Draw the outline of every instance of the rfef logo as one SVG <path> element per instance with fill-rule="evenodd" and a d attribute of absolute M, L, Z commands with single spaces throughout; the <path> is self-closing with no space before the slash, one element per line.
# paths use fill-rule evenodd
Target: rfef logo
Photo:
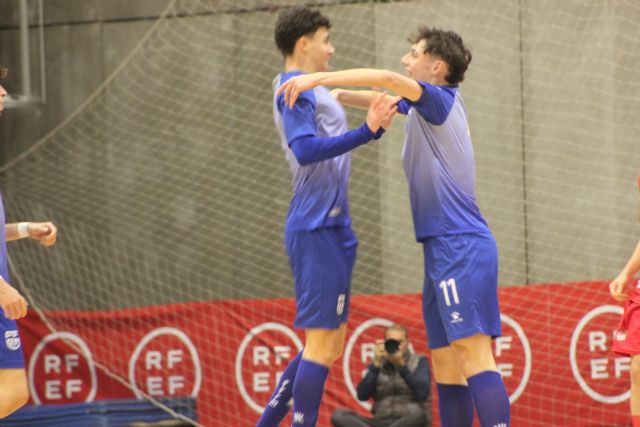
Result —
<path fill-rule="evenodd" d="M 252 328 L 242 341 L 238 348 L 235 365 L 235 375 L 238 388 L 243 400 L 255 411 L 261 414 L 271 394 L 278 382 L 282 373 L 288 364 L 303 348 L 303 344 L 294 331 L 280 323 L 268 322 Z"/>
<path fill-rule="evenodd" d="M 85 402 L 89 402 L 93 400 L 96 394 L 97 382 L 95 367 L 91 352 L 86 344 L 81 338 L 74 334 L 66 332 L 58 332 L 46 336 L 37 344 L 29 360 L 28 375 L 31 397 L 36 404 L 55 404 Z"/>
<path fill-rule="evenodd" d="M 162 327 L 149 332 L 139 343 L 135 349 L 129 362 L 129 380 L 133 386 L 133 391 L 139 399 L 144 393 L 154 397 L 169 396 L 198 396 L 202 381 L 202 372 L 199 356 L 196 348 L 190 338 L 182 330 L 172 327 Z"/>
<path fill-rule="evenodd" d="M 570 362 L 573 375 L 583 391 L 593 399 L 601 403 L 614 404 L 628 400 L 630 395 L 628 381 L 630 366 L 628 357 L 617 355 L 611 352 L 615 331 L 623 311 L 622 306 L 604 305 L 595 308 L 584 315 L 576 327 L 572 335 L 570 347 Z"/>
<path fill-rule="evenodd" d="M 502 314 L 500 316 L 502 324 L 502 335 L 493 340 L 493 347 L 494 355 L 497 367 L 502 376 L 504 382 L 510 396 L 510 403 L 513 404 L 523 393 L 527 385 L 531 373 L 532 361 L 532 355 L 529 341 L 523 329 L 518 322 L 506 315 Z"/>

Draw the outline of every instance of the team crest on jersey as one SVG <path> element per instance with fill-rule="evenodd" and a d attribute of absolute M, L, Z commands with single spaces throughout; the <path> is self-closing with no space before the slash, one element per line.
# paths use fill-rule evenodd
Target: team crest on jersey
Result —
<path fill-rule="evenodd" d="M 333 207 L 335 208 L 331 209 L 328 215 L 330 217 L 335 217 L 339 215 L 340 215 L 341 211 L 341 207 Z"/>
<path fill-rule="evenodd" d="M 21 343 L 19 335 L 17 330 L 8 330 L 10 331 L 5 331 L 5 340 L 7 348 L 13 351 L 14 351 L 20 348 Z"/>
<path fill-rule="evenodd" d="M 337 307 L 336 309 L 337 315 L 341 315 L 344 311 L 345 305 L 346 295 L 344 294 L 340 294 L 338 298 Z"/>

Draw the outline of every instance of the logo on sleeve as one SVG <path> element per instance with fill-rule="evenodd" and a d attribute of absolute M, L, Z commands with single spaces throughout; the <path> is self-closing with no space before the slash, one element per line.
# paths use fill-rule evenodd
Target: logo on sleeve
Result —
<path fill-rule="evenodd" d="M 19 334 L 17 330 L 7 330 L 9 331 L 5 331 L 5 339 L 6 345 L 9 350 L 15 351 L 19 349 L 21 345 Z"/>

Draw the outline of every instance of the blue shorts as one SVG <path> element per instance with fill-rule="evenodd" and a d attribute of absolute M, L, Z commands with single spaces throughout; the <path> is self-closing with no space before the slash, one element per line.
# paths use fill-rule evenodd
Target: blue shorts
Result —
<path fill-rule="evenodd" d="M 488 335 L 494 338 L 501 335 L 500 313 L 497 294 L 498 254 L 496 242 L 491 234 L 460 234 L 429 238 L 423 241 L 425 272 L 425 279 L 423 293 L 423 314 L 427 332 L 429 348 L 434 349 L 448 346 L 451 342 L 478 334 Z"/>
<path fill-rule="evenodd" d="M 356 256 L 358 240 L 349 227 L 333 227 L 307 231 L 285 233 L 285 245 L 294 279 L 296 300 L 296 315 L 294 326 L 298 328 L 313 328 L 336 329 L 347 321 L 349 307 L 351 278 Z"/>
<path fill-rule="evenodd" d="M 0 308 L 0 340 L 0 369 L 13 369 L 24 368 L 25 366 L 21 341 L 16 321 L 8 319 L 4 316 L 4 312 Z"/>

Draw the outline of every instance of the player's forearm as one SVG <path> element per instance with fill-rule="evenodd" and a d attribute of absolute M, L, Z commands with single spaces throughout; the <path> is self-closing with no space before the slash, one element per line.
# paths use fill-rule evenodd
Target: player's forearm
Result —
<path fill-rule="evenodd" d="M 419 99 L 422 93 L 422 89 L 418 83 L 412 79 L 388 70 L 370 69 L 352 69 L 342 71 L 317 73 L 319 77 L 319 84 L 331 86 L 349 86 L 380 87 L 388 89 L 405 98 L 415 101 Z"/>
<path fill-rule="evenodd" d="M 349 131 L 342 135 L 334 137 L 319 137 L 315 136 L 301 137 L 294 140 L 290 143 L 290 147 L 300 165 L 306 165 L 330 159 L 346 153 L 378 137 L 378 132 L 372 132 L 365 123 L 360 127 Z"/>
<path fill-rule="evenodd" d="M 633 276 L 640 271 L 640 240 L 636 247 L 634 252 L 622 272 L 629 277 Z"/>
<path fill-rule="evenodd" d="M 338 101 L 343 105 L 364 109 L 368 109 L 372 98 L 375 92 L 367 90 L 355 90 L 337 89 L 330 91 Z"/>
<path fill-rule="evenodd" d="M 20 223 L 11 223 L 5 225 L 5 238 L 7 242 L 17 240 L 26 237 L 28 237 L 28 235 L 21 235 L 18 228 L 19 224 Z"/>

